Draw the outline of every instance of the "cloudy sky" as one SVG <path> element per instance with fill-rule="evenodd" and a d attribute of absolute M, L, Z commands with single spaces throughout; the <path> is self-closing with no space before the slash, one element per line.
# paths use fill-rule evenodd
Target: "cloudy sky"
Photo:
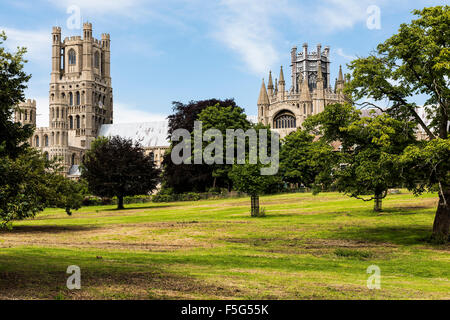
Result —
<path fill-rule="evenodd" d="M 101 33 L 110 33 L 112 56 L 111 69 L 115 102 L 115 122 L 120 123 L 159 120 L 171 113 L 171 102 L 215 98 L 233 98 L 251 115 L 256 114 L 256 104 L 262 77 L 267 79 L 269 69 L 278 77 L 280 65 L 284 66 L 286 79 L 289 79 L 290 49 L 294 46 L 301 47 L 304 42 L 308 42 L 312 51 L 318 43 L 331 47 L 332 79 L 336 77 L 339 65 L 345 66 L 354 57 L 367 55 L 381 42 L 395 32 L 401 23 L 411 21 L 413 9 L 442 4 L 448 1 L 416 0 L 324 0 L 311 1 L 293 0 L 44 0 L 0 0 L 0 30 L 6 31 L 8 39 L 5 45 L 14 50 L 18 45 L 28 47 L 26 70 L 33 75 L 27 91 L 27 98 L 35 98 L 38 103 L 38 125 L 48 125 L 48 87 L 51 69 L 51 28 L 56 25 L 62 27 L 63 37 L 81 34 L 78 21 L 88 21 L 92 23 L 95 38 L 100 38 Z M 376 19 L 378 10 L 380 19 Z M 77 19 L 79 11 L 81 19 Z"/>

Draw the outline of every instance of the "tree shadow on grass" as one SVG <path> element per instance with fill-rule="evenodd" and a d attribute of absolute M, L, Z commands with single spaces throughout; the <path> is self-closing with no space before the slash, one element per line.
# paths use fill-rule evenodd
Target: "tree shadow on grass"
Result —
<path fill-rule="evenodd" d="M 23 226 L 13 226 L 13 230 L 4 230 L 0 229 L 0 234 L 4 233 L 15 234 L 23 234 L 44 233 L 65 233 L 69 232 L 88 231 L 96 229 L 98 227 L 91 226 L 69 225 L 25 225 Z"/>
<path fill-rule="evenodd" d="M 117 209 L 116 207 L 107 209 L 99 210 L 97 211 L 110 212 L 116 212 L 132 210 L 147 209 L 155 209 L 166 208 L 175 207 L 178 205 L 166 205 L 140 206 L 129 206 L 125 205 L 125 208 L 121 209 Z"/>
<path fill-rule="evenodd" d="M 0 271 L 0 299 L 123 299 L 171 299 L 176 298 L 185 299 L 195 295 L 207 295 L 220 298 L 234 298 L 240 292 L 229 285 L 211 284 L 187 275 L 175 275 L 156 269 L 145 271 L 99 271 L 82 269 L 81 290 L 67 290 L 66 282 L 69 275 L 65 273 L 65 267 L 58 271 L 23 270 L 8 271 Z M 166 292 L 171 295 L 166 296 Z"/>
<path fill-rule="evenodd" d="M 430 238 L 432 230 L 431 226 L 415 226 L 407 225 L 405 226 L 384 226 L 362 227 L 354 227 L 337 231 L 334 233 L 337 237 L 355 240 L 374 242 L 391 243 L 400 245 L 404 245 L 427 244 Z"/>
<path fill-rule="evenodd" d="M 424 210 L 436 210 L 436 208 L 432 207 L 431 209 L 430 206 L 410 206 L 406 207 L 396 207 L 386 208 L 379 214 L 382 215 L 388 216 L 399 215 L 412 215 L 417 214 L 424 213 Z"/>

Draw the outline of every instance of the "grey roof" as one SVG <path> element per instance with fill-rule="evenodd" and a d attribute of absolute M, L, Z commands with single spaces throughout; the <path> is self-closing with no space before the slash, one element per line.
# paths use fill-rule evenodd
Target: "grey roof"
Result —
<path fill-rule="evenodd" d="M 167 139 L 168 133 L 168 121 L 159 121 L 139 123 L 113 124 L 104 124 L 100 127 L 99 136 L 109 137 L 116 136 L 131 139 L 135 142 L 139 142 L 144 147 L 168 147 L 170 144 Z"/>

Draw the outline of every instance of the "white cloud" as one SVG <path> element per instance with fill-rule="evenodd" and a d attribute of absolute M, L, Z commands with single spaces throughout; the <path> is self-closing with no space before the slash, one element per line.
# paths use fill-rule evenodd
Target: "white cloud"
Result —
<path fill-rule="evenodd" d="M 157 121 L 161 121 L 166 119 L 168 115 L 151 113 L 143 110 L 137 109 L 136 107 L 127 105 L 119 102 L 114 102 L 114 110 L 113 119 L 114 123 L 136 123 Z"/>
<path fill-rule="evenodd" d="M 232 50 L 238 53 L 243 61 L 251 71 L 260 74 L 264 73 L 279 60 L 280 55 L 278 51 L 277 41 L 279 37 L 275 27 L 272 23 L 274 16 L 285 12 L 285 8 L 286 1 L 256 0 L 224 0 L 213 15 L 211 21 L 214 38 L 224 44 Z"/>
<path fill-rule="evenodd" d="M 348 60 L 353 60 L 357 58 L 356 56 L 350 55 L 349 55 L 345 53 L 344 52 L 342 48 L 337 48 L 336 50 L 336 54 Z"/>
<path fill-rule="evenodd" d="M 12 51 L 16 51 L 17 47 L 27 47 L 27 52 L 25 58 L 31 62 L 47 62 L 51 61 L 51 30 L 38 30 L 40 31 L 19 29 L 4 27 L 0 26 L 0 30 L 4 30 L 8 38 L 5 44 L 8 49 Z"/>
<path fill-rule="evenodd" d="M 143 4 L 143 0 L 48 0 L 49 2 L 62 8 L 65 10 L 70 7 L 74 5 L 80 7 L 82 16 L 83 16 L 83 13 L 90 14 L 102 15 L 111 13 L 125 15 L 135 14 L 139 12 L 138 7 Z"/>
<path fill-rule="evenodd" d="M 325 0 L 320 4 L 318 5 L 312 13 L 311 18 L 313 23 L 322 29 L 328 31 L 335 31 L 353 27 L 357 23 L 366 21 L 368 16 L 366 11 L 369 6 L 384 2 L 384 0 L 380 1 L 374 0 Z"/>

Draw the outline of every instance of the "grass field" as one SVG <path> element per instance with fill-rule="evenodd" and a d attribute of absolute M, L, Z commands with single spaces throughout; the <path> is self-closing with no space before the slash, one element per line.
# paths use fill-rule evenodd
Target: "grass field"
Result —
<path fill-rule="evenodd" d="M 384 213 L 372 213 L 372 204 L 334 193 L 326 193 L 316 196 L 304 193 L 261 197 L 261 206 L 266 209 L 267 218 L 250 218 L 249 198 L 187 202 L 129 205 L 127 209 L 118 211 L 111 206 L 81 208 L 70 217 L 61 210 L 47 210 L 31 220 L 15 222 L 13 231 L 0 231 L 0 299 L 313 299 L 450 299 L 450 245 L 431 245 L 426 240 L 430 233 L 437 201 L 435 193 L 416 197 L 407 193 L 389 196 L 383 203 Z M 68 265 L 78 265 L 81 269 L 81 290 L 67 290 L 66 285 Z M 381 290 L 369 290 L 365 284 L 369 275 L 365 270 L 371 265 L 377 265 L 381 270 Z"/>

